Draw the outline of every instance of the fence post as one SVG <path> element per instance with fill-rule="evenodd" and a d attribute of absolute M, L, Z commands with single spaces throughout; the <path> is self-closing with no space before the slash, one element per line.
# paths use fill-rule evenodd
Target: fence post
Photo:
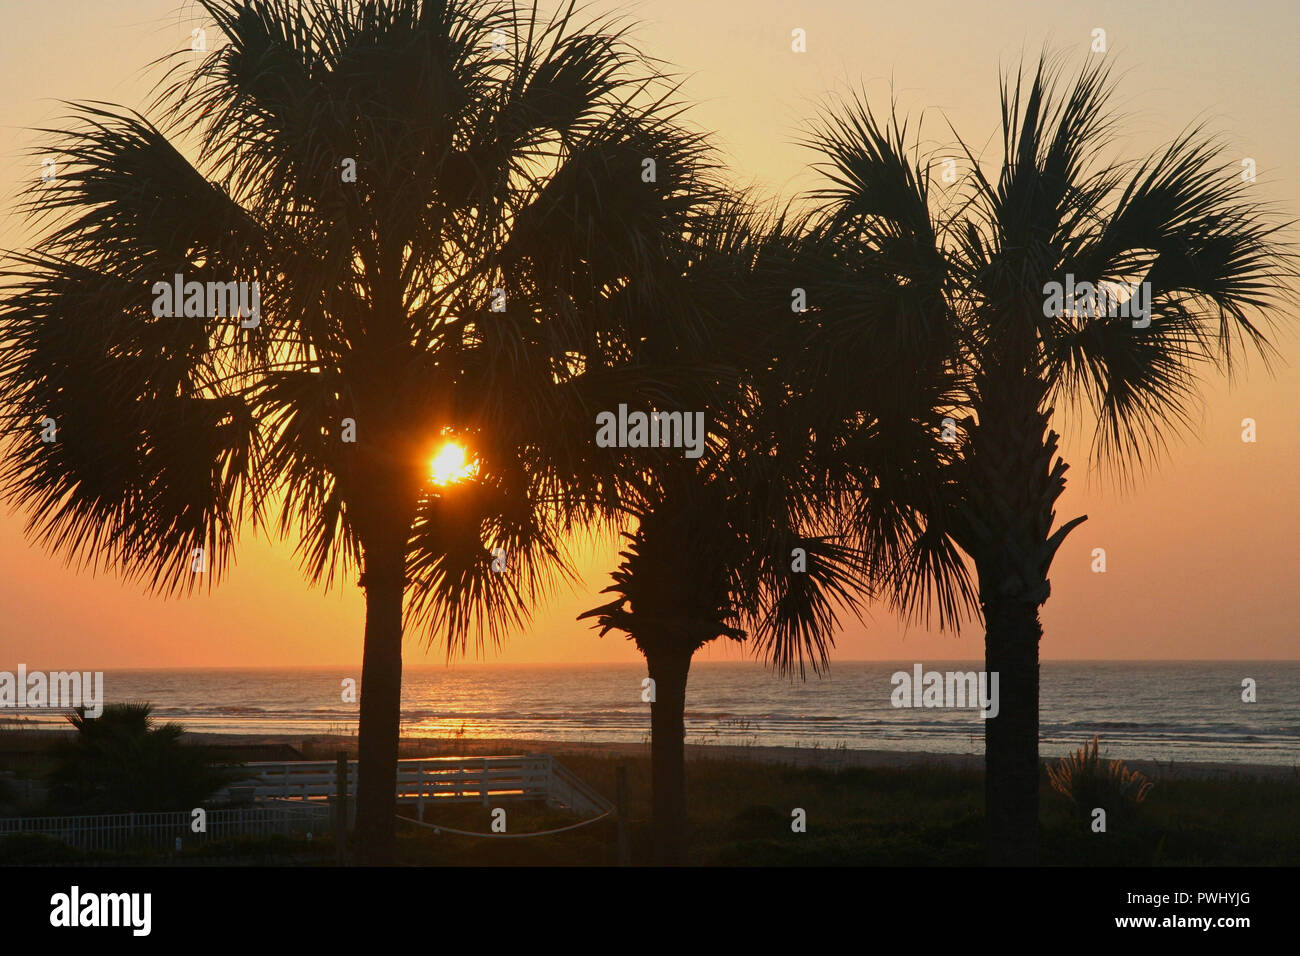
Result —
<path fill-rule="evenodd" d="M 618 866 L 630 866 L 630 851 L 628 827 L 629 822 L 628 805 L 628 788 L 627 769 L 626 765 L 618 765 L 617 770 L 617 784 L 616 791 L 617 813 L 617 840 Z"/>
<path fill-rule="evenodd" d="M 336 759 L 336 807 L 335 836 L 338 866 L 346 866 L 346 850 L 348 815 L 348 760 L 346 751 L 338 751 Z"/>

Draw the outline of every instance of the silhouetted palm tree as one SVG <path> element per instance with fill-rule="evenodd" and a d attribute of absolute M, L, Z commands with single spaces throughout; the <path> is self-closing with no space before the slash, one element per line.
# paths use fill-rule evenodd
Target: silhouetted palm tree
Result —
<path fill-rule="evenodd" d="M 1049 597 L 1048 569 L 1064 537 L 1085 518 L 1077 516 L 1054 527 L 1056 502 L 1066 485 L 1052 408 L 1063 403 L 1096 416 L 1093 456 L 1124 475 L 1158 451 L 1169 431 L 1187 425 L 1202 367 L 1232 370 L 1247 345 L 1268 359 L 1271 349 L 1260 324 L 1295 273 L 1269 210 L 1251 198 L 1239 165 L 1197 127 L 1138 164 L 1107 159 L 1114 119 L 1107 107 L 1112 85 L 1100 60 L 1064 82 L 1059 69 L 1041 61 L 1031 77 L 1007 76 L 1002 99 L 1003 157 L 996 175 L 986 173 L 971 150 L 960 146 L 968 172 L 950 195 L 943 195 L 896 114 L 883 126 L 860 98 L 832 111 L 811 137 L 832 183 L 814 195 L 824 210 L 818 236 L 833 252 L 808 261 L 819 286 L 809 296 L 824 338 L 826 402 L 842 401 L 833 417 L 878 410 L 879 395 L 866 402 L 854 395 L 855 362 L 865 348 L 893 358 L 902 395 L 949 392 L 949 400 L 934 402 L 927 426 L 951 440 L 946 453 L 906 460 L 867 496 L 854 520 L 869 556 L 902 514 L 924 524 L 931 539 L 946 537 L 973 561 L 986 633 L 986 667 L 1000 674 L 1001 712 L 986 724 L 986 800 L 991 861 L 1024 865 L 1037 860 L 1039 608 Z M 1133 284 L 1150 304 L 1149 322 L 1131 313 L 1143 304 L 1121 292 L 1111 302 L 1081 294 L 1062 303 L 1054 282 L 1079 291 L 1079 283 Z M 915 568 L 901 560 L 893 583 L 904 593 Z"/>
<path fill-rule="evenodd" d="M 82 707 L 67 719 L 78 732 L 74 738 L 56 748 L 56 764 L 51 772 L 49 803 L 55 811 L 71 812 L 184 811 L 199 805 L 234 777 L 232 772 L 221 769 L 206 747 L 179 743 L 185 729 L 176 722 L 157 724 L 150 704 L 108 704 L 98 718 L 87 718 Z"/>
<path fill-rule="evenodd" d="M 60 177 L 36 187 L 29 212 L 56 222 L 41 243 L 7 268 L 0 384 L 12 447 L 3 487 L 32 515 L 29 531 L 48 547 L 93 568 L 115 568 L 167 593 L 220 577 L 242 524 L 296 538 L 306 576 L 329 587 L 359 570 L 367 606 L 359 736 L 358 843 L 362 862 L 385 862 L 393 854 L 404 610 L 455 649 L 520 621 L 551 576 L 567 569 L 560 535 L 618 492 L 605 472 L 615 459 L 592 444 L 593 409 L 671 388 L 670 376 L 636 361 L 634 325 L 647 324 L 636 276 L 680 244 L 683 218 L 708 190 L 704 145 L 677 125 L 673 91 L 610 22 L 576 23 L 570 5 L 548 22 L 531 9 L 489 0 L 399 0 L 350 4 L 319 0 L 202 0 L 227 42 L 193 66 L 185 50 L 154 104 L 164 128 L 129 110 L 95 104 L 79 107 L 80 126 L 59 134 Z M 259 282 L 261 311 L 158 318 L 154 285 L 178 274 L 188 282 Z M 478 470 L 441 487 L 430 483 L 430 459 L 448 438 L 465 445 Z"/>
<path fill-rule="evenodd" d="M 625 632 L 645 657 L 654 692 L 651 702 L 652 832 L 655 862 L 680 865 L 685 859 L 687 832 L 684 739 L 685 696 L 691 659 L 697 650 L 717 638 L 751 642 L 752 651 L 784 671 L 824 668 L 837 625 L 837 608 L 857 608 L 869 577 L 857 554 L 832 533 L 833 494 L 828 492 L 800 410 L 807 393 L 785 377 L 799 366 L 799 332 L 787 300 L 772 308 L 775 297 L 762 291 L 782 285 L 799 239 L 800 224 L 761 216 L 738 200 L 708 210 L 693 224 L 691 257 L 676 282 L 657 286 L 672 299 L 660 312 L 694 306 L 712 318 L 701 323 L 711 334 L 692 346 L 715 357 L 717 376 L 706 418 L 710 443 L 702 456 L 693 460 L 678 449 L 642 452 L 628 466 L 635 476 L 624 488 L 619 507 L 634 527 L 622 535 L 628 542 L 609 588 L 615 599 L 580 616 L 597 618 L 602 636 L 613 628 Z"/>

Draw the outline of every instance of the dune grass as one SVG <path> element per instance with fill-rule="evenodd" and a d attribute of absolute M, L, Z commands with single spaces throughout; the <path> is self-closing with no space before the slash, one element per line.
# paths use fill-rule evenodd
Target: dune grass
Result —
<path fill-rule="evenodd" d="M 688 767 L 691 827 L 691 863 L 706 865 L 981 865 L 984 859 L 982 772 L 918 765 L 904 769 L 848 769 L 793 768 L 742 760 L 701 758 Z M 1273 780 L 1249 778 L 1160 781 L 1131 823 L 1099 834 L 1082 828 L 1070 801 L 1050 788 L 1045 773 L 1042 784 L 1043 861 L 1045 865 L 1294 865 L 1300 861 L 1300 833 L 1293 824 L 1300 811 L 1300 778 Z M 402 863 L 438 865 L 566 865 L 615 863 L 615 827 L 607 821 L 569 833 L 528 839 L 470 838 L 402 827 Z M 615 794 L 617 765 L 628 767 L 632 863 L 649 862 L 649 762 L 644 758 L 560 753 L 563 763 L 602 793 Z M 489 832 L 491 815 L 489 808 L 461 804 L 437 807 L 425 819 L 459 829 Z M 506 804 L 509 833 L 546 829 L 573 821 L 561 813 Z M 793 810 L 806 812 L 807 831 L 792 832 Z"/>

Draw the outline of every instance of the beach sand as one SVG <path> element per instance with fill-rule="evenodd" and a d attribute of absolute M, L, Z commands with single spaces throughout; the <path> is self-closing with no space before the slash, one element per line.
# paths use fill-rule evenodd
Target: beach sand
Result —
<path fill-rule="evenodd" d="M 809 748 L 758 745 L 688 744 L 685 749 L 688 760 L 737 761 L 822 769 L 940 767 L 981 771 L 984 755 L 865 749 Z M 401 757 L 518 755 L 537 753 L 616 757 L 649 757 L 648 743 L 540 740 L 512 738 L 449 738 L 403 737 L 401 745 Z M 308 760 L 332 759 L 340 749 L 356 755 L 357 737 L 340 735 L 238 734 L 191 732 L 183 736 L 188 741 L 242 751 L 239 760 L 291 760 L 285 747 L 291 747 Z M 1300 764 L 1287 765 L 1126 759 L 1124 764 L 1154 779 L 1300 779 Z M 0 734 L 0 752 L 41 750 L 73 731 L 27 730 Z"/>
<path fill-rule="evenodd" d="M 842 769 L 852 767 L 879 768 L 943 767 L 978 771 L 983 769 L 983 755 L 893 751 L 866 749 L 803 748 L 753 745 L 686 745 L 687 760 L 733 760 L 791 766 Z M 401 752 L 402 757 L 511 755 L 539 753 L 618 757 L 622 756 L 649 757 L 648 743 L 537 740 L 504 738 L 406 738 L 402 739 Z M 1300 766 L 1214 762 L 1125 760 L 1126 765 L 1154 779 L 1211 779 L 1220 778 L 1293 779 L 1300 775 Z M 246 735 L 194 733 L 185 735 L 196 742 L 226 746 L 287 744 L 306 754 L 308 759 L 325 759 L 344 749 L 355 756 L 356 736 L 304 735 Z"/>

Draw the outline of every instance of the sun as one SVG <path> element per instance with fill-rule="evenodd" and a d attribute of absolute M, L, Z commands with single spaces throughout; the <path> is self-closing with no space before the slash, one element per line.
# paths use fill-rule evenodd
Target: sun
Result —
<path fill-rule="evenodd" d="M 431 462 L 430 477 L 433 483 L 440 485 L 452 484 L 474 475 L 478 469 L 477 462 L 468 460 L 466 449 L 458 443 L 449 441 L 441 446 Z"/>

